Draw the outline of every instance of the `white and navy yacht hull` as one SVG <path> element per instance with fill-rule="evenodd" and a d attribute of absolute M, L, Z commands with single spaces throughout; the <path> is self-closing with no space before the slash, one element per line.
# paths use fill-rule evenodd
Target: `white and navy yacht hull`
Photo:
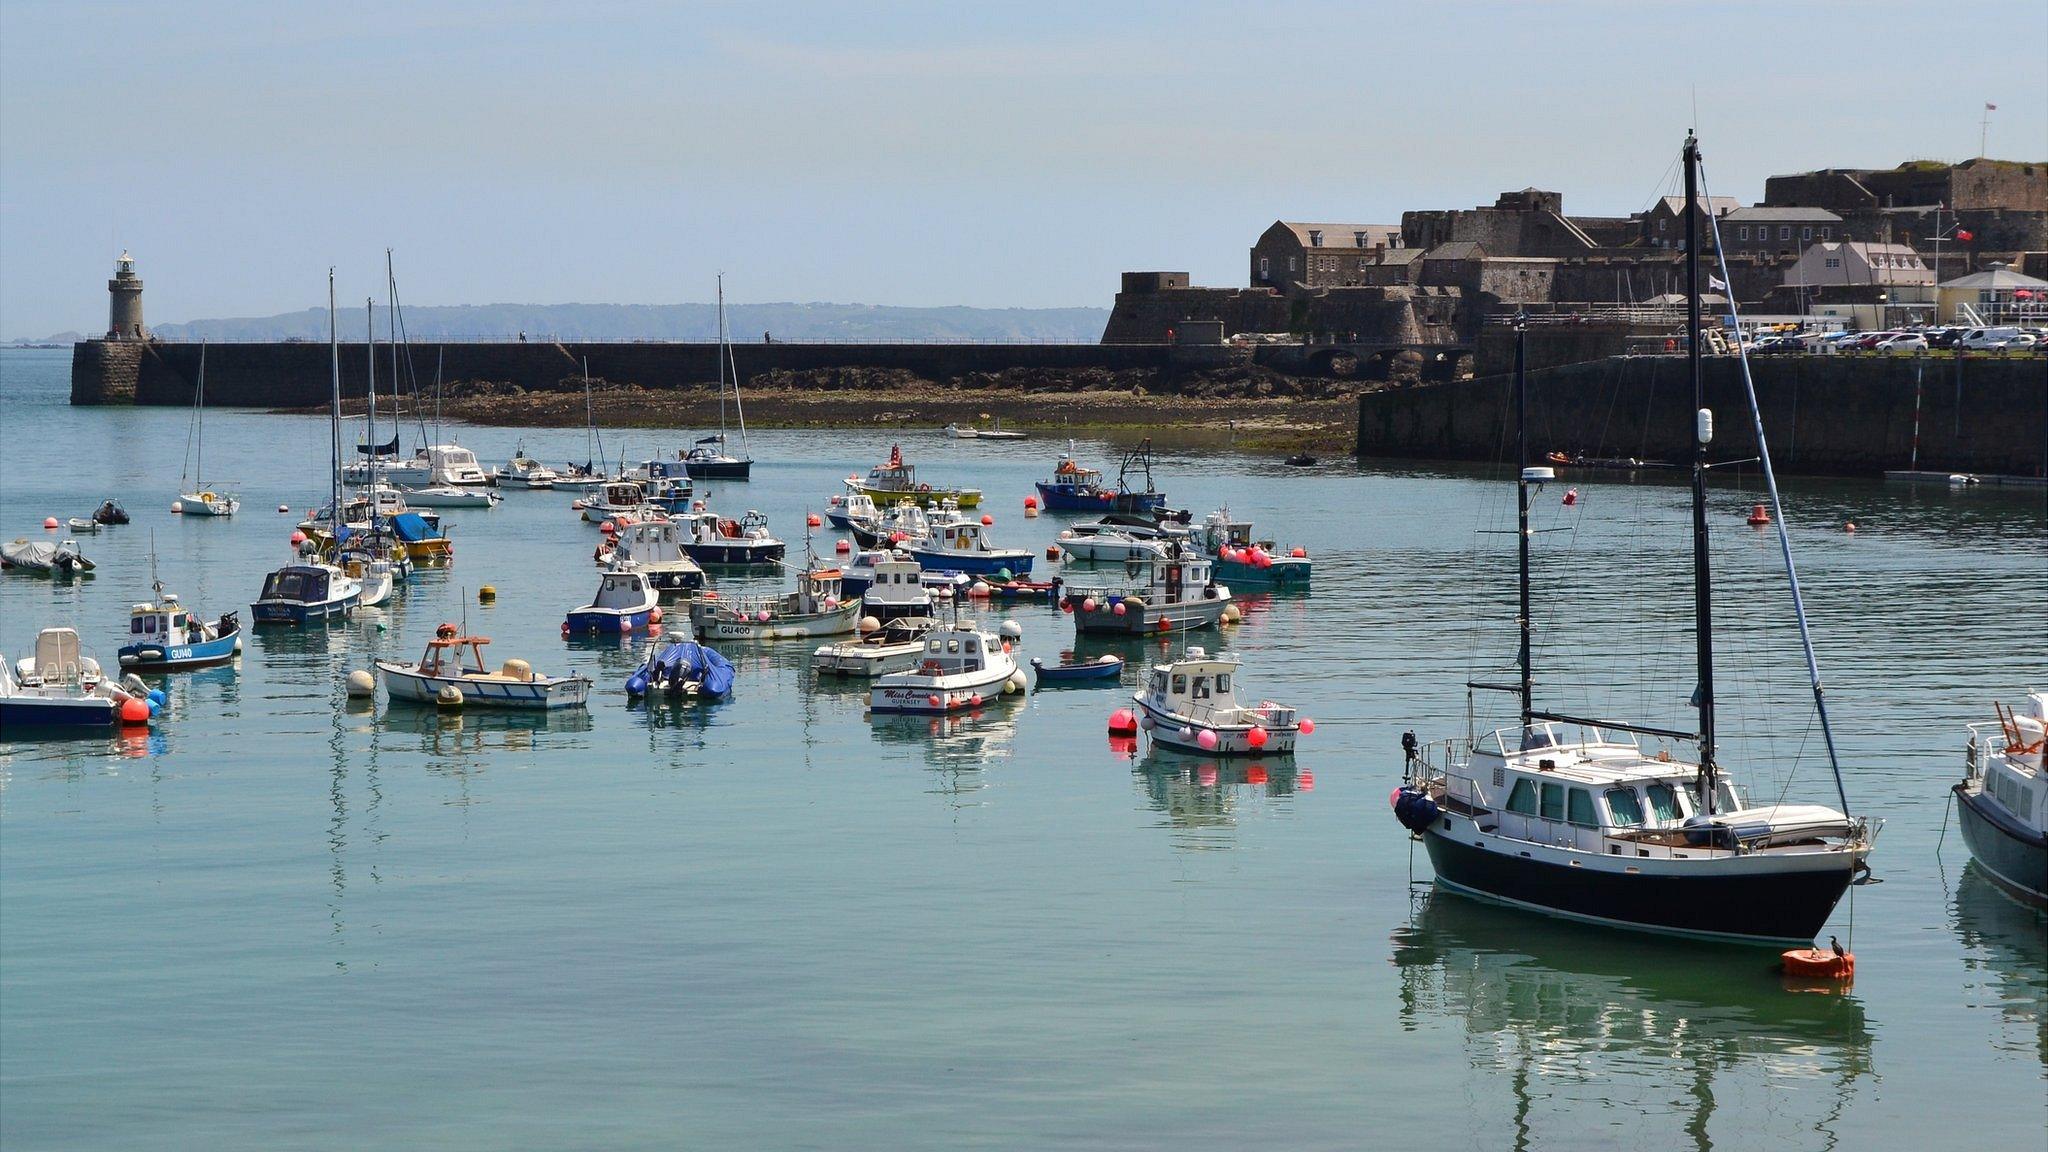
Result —
<path fill-rule="evenodd" d="M 42 698 L 26 697 L 0 698 L 0 735 L 14 734 L 20 730 L 71 728 L 111 728 L 118 717 L 118 704 L 111 699 L 95 696 Z"/>
<path fill-rule="evenodd" d="M 786 544 L 781 542 L 765 543 L 741 541 L 710 543 L 690 542 L 683 545 L 684 551 L 701 567 L 750 567 L 779 565 L 786 555 Z"/>
<path fill-rule="evenodd" d="M 2048 909 L 2048 835 L 2020 823 L 1996 803 L 1958 783 L 1954 788 L 1962 836 L 1976 861 L 2000 888 L 2021 902 Z"/>
<path fill-rule="evenodd" d="M 906 552 L 928 571 L 955 571 L 973 575 L 994 575 L 1005 570 L 1014 578 L 1027 578 L 1032 570 L 1033 554 L 1022 550 L 997 550 L 984 552 L 911 547 Z"/>
<path fill-rule="evenodd" d="M 1789 858 L 1760 854 L 1699 853 L 1699 858 L 1652 859 L 1602 856 L 1485 834 L 1468 819 L 1446 812 L 1422 835 L 1439 884 L 1466 895 L 1578 921 L 1640 931 L 1711 938 L 1778 947 L 1808 945 L 1818 936 L 1851 880 L 1854 857 L 1808 856 Z"/>
<path fill-rule="evenodd" d="M 261 600 L 251 605 L 252 621 L 259 625 L 279 625 L 302 626 L 325 624 L 348 619 L 360 602 L 360 592 L 355 592 L 339 598 L 316 602 Z"/>

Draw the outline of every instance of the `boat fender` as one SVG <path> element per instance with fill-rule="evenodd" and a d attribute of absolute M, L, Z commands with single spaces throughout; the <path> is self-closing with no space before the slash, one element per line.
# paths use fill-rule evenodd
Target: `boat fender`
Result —
<path fill-rule="evenodd" d="M 625 685 L 628 696 L 640 696 L 646 694 L 649 678 L 647 671 L 643 668 L 629 677 Z"/>
<path fill-rule="evenodd" d="M 1397 821 L 1412 832 L 1420 833 L 1436 822 L 1440 815 L 1440 807 L 1425 793 L 1404 788 L 1396 793 L 1393 808 Z"/>

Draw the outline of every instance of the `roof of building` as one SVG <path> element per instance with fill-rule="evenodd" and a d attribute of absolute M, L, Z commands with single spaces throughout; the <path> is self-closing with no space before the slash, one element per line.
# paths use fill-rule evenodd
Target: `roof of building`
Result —
<path fill-rule="evenodd" d="M 1841 223 L 1841 217 L 1825 209 L 1805 207 L 1778 207 L 1758 205 L 1749 207 L 1738 208 L 1726 214 L 1725 219 L 1732 223 L 1781 222 L 1802 223 L 1806 222 Z"/>
<path fill-rule="evenodd" d="M 1445 243 L 1429 250 L 1426 255 L 1426 259 L 1435 260 L 1464 260 L 1485 258 L 1486 253 L 1478 242 L 1464 241 Z"/>
<path fill-rule="evenodd" d="M 1713 216 L 1722 216 L 1741 207 L 1739 199 L 1732 196 L 1709 196 L 1700 198 Z M 1686 201 L 1685 196 L 1665 196 L 1660 199 L 1667 213 L 1675 216 L 1683 213 Z"/>
<path fill-rule="evenodd" d="M 2014 271 L 2006 264 L 1994 264 L 1988 269 L 1939 284 L 1942 289 L 1975 289 L 1982 290 L 2037 289 L 2048 288 L 2048 281 Z"/>
<path fill-rule="evenodd" d="M 1316 222 L 1277 221 L 1279 225 L 1290 230 L 1303 247 L 1314 247 L 1310 233 L 1319 232 L 1322 236 L 1322 247 L 1359 247 L 1370 248 L 1380 244 L 1391 247 L 1399 243 L 1401 232 L 1399 225 Z"/>
<path fill-rule="evenodd" d="M 1424 249 L 1403 247 L 1401 248 L 1389 248 L 1383 251 L 1376 263 L 1381 266 L 1404 265 L 1422 259 L 1426 254 Z"/>

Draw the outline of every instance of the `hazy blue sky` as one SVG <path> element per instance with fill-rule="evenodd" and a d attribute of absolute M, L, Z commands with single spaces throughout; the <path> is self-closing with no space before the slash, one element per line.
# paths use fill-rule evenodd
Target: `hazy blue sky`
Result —
<path fill-rule="evenodd" d="M 1242 284 L 1248 245 L 1276 217 L 1395 223 L 1404 208 L 1470 206 L 1529 184 L 1563 191 L 1568 212 L 1625 214 L 1661 192 L 1696 98 L 1712 190 L 1753 201 L 1772 172 L 1976 155 L 1981 106 L 1993 101 L 1992 155 L 2048 160 L 2048 4 L 1698 3 L 1459 4 L 961 3 L 856 5 L 547 3 L 164 4 L 0 1 L 0 336 L 104 327 L 104 282 L 121 247 L 138 256 L 150 319 L 266 314 L 318 303 L 330 262 L 350 299 L 381 290 L 383 248 L 396 248 L 403 295 L 412 303 L 707 300 L 719 268 L 734 299 L 1039 306 L 1109 303 L 1122 269 L 1187 269 L 1201 283 Z"/>

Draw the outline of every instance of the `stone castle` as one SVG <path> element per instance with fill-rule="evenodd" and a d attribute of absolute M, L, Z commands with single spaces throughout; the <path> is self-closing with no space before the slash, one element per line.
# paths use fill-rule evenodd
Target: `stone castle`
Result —
<path fill-rule="evenodd" d="M 1193 287 L 1181 272 L 1126 272 L 1103 338 L 1105 343 L 1208 342 L 1244 334 L 1277 335 L 1312 344 L 1387 345 L 1473 344 L 1490 318 L 1517 310 L 1567 312 L 1593 324 L 1667 308 L 1683 290 L 1684 198 L 1667 196 L 1629 217 L 1569 216 L 1559 192 L 1529 188 L 1500 195 L 1490 207 L 1406 211 L 1398 225 L 1277 221 L 1250 248 L 1248 284 L 1242 288 Z M 1762 202 L 1747 207 L 1731 196 L 1703 200 L 1703 211 L 1715 217 L 1735 299 L 1759 311 L 1796 312 L 1819 300 L 1875 298 L 1895 283 L 1946 281 L 2000 261 L 2041 276 L 2048 273 L 2048 164 L 1979 159 L 1956 163 L 1912 162 L 1887 170 L 1830 169 L 1769 178 Z M 1815 268 L 1864 268 L 1863 279 L 1808 277 L 1801 257 L 1826 243 L 1851 245 L 1854 259 L 1817 260 Z"/>

